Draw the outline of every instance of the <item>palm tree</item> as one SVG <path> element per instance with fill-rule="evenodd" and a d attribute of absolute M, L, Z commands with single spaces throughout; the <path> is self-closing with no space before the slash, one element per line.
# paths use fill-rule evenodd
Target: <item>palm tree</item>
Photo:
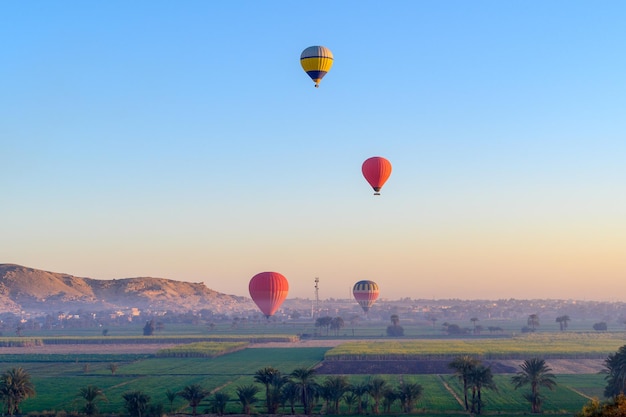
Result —
<path fill-rule="evenodd" d="M 624 394 L 626 390 L 626 344 L 625 346 L 620 347 L 616 353 L 607 355 L 609 356 L 605 360 L 604 365 L 606 369 L 603 372 L 607 374 L 606 378 L 607 382 L 604 392 L 604 397 L 612 397 L 614 398 L 621 394 Z"/>
<path fill-rule="evenodd" d="M 483 388 L 492 390 L 497 392 L 497 387 L 493 380 L 493 375 L 490 367 L 486 367 L 482 365 L 478 365 L 470 371 L 468 381 L 472 388 L 472 392 L 471 413 L 481 414 L 483 402 L 482 399 L 482 390 Z"/>
<path fill-rule="evenodd" d="M 280 371 L 272 367 L 266 367 L 255 372 L 254 378 L 255 382 L 261 383 L 265 386 L 266 396 L 266 405 L 268 414 L 276 414 L 279 406 L 280 395 L 280 390 L 282 386 L 286 381 L 286 378 L 282 376 Z"/>
<path fill-rule="evenodd" d="M 318 386 L 314 379 L 316 372 L 313 368 L 296 368 L 290 375 L 293 384 L 297 387 L 303 408 L 305 414 L 311 414 L 313 399 L 318 390 Z"/>
<path fill-rule="evenodd" d="M 421 396 L 423 391 L 423 387 L 419 384 L 415 383 L 402 383 L 398 391 L 398 397 L 401 402 L 404 413 L 412 413 L 415 403 Z"/>
<path fill-rule="evenodd" d="M 322 411 L 326 414 L 333 414 L 330 403 L 331 401 L 332 393 L 332 389 L 326 385 L 322 383 L 319 387 L 318 395 L 324 400 L 324 404 L 322 408 Z"/>
<path fill-rule="evenodd" d="M 350 391 L 349 391 L 345 394 L 344 399 L 344 401 L 347 407 L 347 413 L 350 414 L 352 410 L 353 405 L 356 404 L 359 399 L 359 398 L 354 392 Z"/>
<path fill-rule="evenodd" d="M 360 316 L 358 315 L 353 315 L 349 318 L 349 322 L 351 327 L 352 332 L 352 336 L 356 335 L 355 334 L 355 327 L 358 326 L 360 320 Z"/>
<path fill-rule="evenodd" d="M 332 405 L 331 413 L 339 414 L 339 403 L 341 399 L 344 395 L 349 389 L 349 384 L 346 376 L 341 375 L 339 376 L 331 376 L 327 377 L 323 384 L 323 386 L 327 394 L 327 399 Z"/>
<path fill-rule="evenodd" d="M 563 319 L 562 321 L 562 316 L 558 316 L 558 318 L 557 316 L 555 320 L 558 324 L 559 322 L 560 330 L 562 331 L 564 330 Z"/>
<path fill-rule="evenodd" d="M 34 397 L 36 393 L 34 386 L 31 381 L 29 373 L 21 367 L 18 367 L 4 372 L 0 378 L 0 397 L 6 406 L 6 412 L 8 415 L 19 414 L 19 405 L 25 399 Z"/>
<path fill-rule="evenodd" d="M 224 414 L 227 404 L 230 398 L 228 394 L 221 392 L 216 392 L 213 396 L 211 401 L 214 412 L 221 416 Z"/>
<path fill-rule="evenodd" d="M 132 417 L 142 417 L 145 413 L 148 407 L 148 404 L 150 400 L 150 396 L 140 391 L 129 391 L 122 394 L 122 398 L 124 399 L 125 403 L 125 407 L 131 416 Z"/>
<path fill-rule="evenodd" d="M 101 396 L 104 400 L 104 394 L 102 390 L 96 386 L 92 385 L 87 385 L 89 386 L 84 387 L 79 390 L 78 396 L 86 401 L 84 408 L 83 406 L 83 411 L 87 416 L 91 416 L 98 413 L 97 401 Z"/>
<path fill-rule="evenodd" d="M 342 317 L 336 317 L 334 318 L 333 318 L 330 324 L 330 329 L 335 331 L 335 336 L 337 336 L 339 332 L 345 325 L 345 323 Z"/>
<path fill-rule="evenodd" d="M 469 412 L 468 394 L 467 394 L 469 386 L 469 375 L 473 368 L 479 365 L 480 361 L 468 355 L 463 355 L 455 358 L 449 365 L 450 368 L 452 368 L 459 379 L 463 384 L 464 402 L 465 410 Z"/>
<path fill-rule="evenodd" d="M 237 386 L 236 391 L 239 400 L 242 406 L 242 413 L 247 415 L 251 415 L 252 406 L 257 400 L 256 394 L 260 391 L 258 387 L 253 385 L 244 385 L 242 386 Z"/>
<path fill-rule="evenodd" d="M 372 409 L 372 414 L 379 414 L 379 406 L 381 398 L 382 398 L 387 387 L 387 382 L 383 379 L 379 377 L 375 377 L 370 380 L 369 385 L 369 393 L 373 400 Z"/>
<path fill-rule="evenodd" d="M 369 394 L 369 383 L 365 381 L 357 384 L 353 386 L 352 391 L 358 398 L 357 407 L 357 414 L 362 415 L 364 414 L 363 406 L 365 402 L 363 398 Z"/>
<path fill-rule="evenodd" d="M 166 396 L 170 404 L 170 413 L 172 412 L 173 408 L 173 403 L 178 395 L 178 392 L 170 389 L 167 389 L 165 393 Z"/>
<path fill-rule="evenodd" d="M 473 317 L 469 320 L 473 323 L 474 333 L 476 333 L 476 322 L 480 320 L 479 319 L 475 317 Z"/>
<path fill-rule="evenodd" d="M 292 415 L 295 414 L 295 403 L 299 400 L 300 396 L 299 389 L 292 381 L 288 381 L 281 389 L 281 403 L 283 406 L 288 403 L 290 406 L 290 412 Z"/>
<path fill-rule="evenodd" d="M 527 325 L 532 328 L 533 332 L 535 330 L 538 325 L 539 327 L 539 316 L 536 314 L 530 314 L 527 320 Z"/>
<path fill-rule="evenodd" d="M 393 337 L 404 336 L 404 331 L 403 327 L 399 325 L 399 321 L 400 321 L 398 314 L 394 314 L 390 316 L 390 318 L 392 325 L 387 327 L 386 331 L 387 335 Z"/>
<path fill-rule="evenodd" d="M 208 391 L 198 384 L 193 384 L 184 387 L 183 390 L 178 393 L 178 395 L 187 401 L 189 405 L 192 409 L 192 415 L 195 416 L 196 414 L 197 407 L 204 398 L 209 395 Z"/>
<path fill-rule="evenodd" d="M 553 390 L 556 385 L 555 376 L 551 373 L 552 369 L 548 367 L 543 359 L 534 358 L 526 360 L 520 365 L 521 371 L 512 377 L 512 381 L 515 389 L 519 388 L 525 385 L 531 385 L 531 393 L 524 396 L 531 404 L 531 413 L 540 413 L 543 400 L 539 392 L 539 387 L 544 387 Z"/>
<path fill-rule="evenodd" d="M 326 330 L 326 335 L 328 335 L 330 326 L 333 319 L 329 316 L 326 316 L 322 317 L 316 318 L 315 327 L 325 328 Z"/>
<path fill-rule="evenodd" d="M 161 417 L 165 416 L 165 411 L 164 413 L 163 405 L 160 403 L 156 404 L 150 404 L 147 409 L 145 415 L 148 417 Z"/>
<path fill-rule="evenodd" d="M 116 375 L 115 374 L 118 368 L 119 367 L 117 363 L 110 363 L 107 367 L 111 372 L 112 375 Z"/>
<path fill-rule="evenodd" d="M 287 376 L 281 375 L 277 377 L 272 381 L 270 388 L 270 403 L 272 406 L 272 413 L 276 414 L 280 405 L 282 396 L 282 389 L 284 385 L 288 383 L 289 380 Z"/>
<path fill-rule="evenodd" d="M 383 396 L 383 400 L 382 400 L 384 412 L 388 414 L 392 413 L 391 412 L 391 408 L 394 402 L 399 398 L 397 392 L 392 389 L 391 387 L 387 387 L 384 391 Z"/>

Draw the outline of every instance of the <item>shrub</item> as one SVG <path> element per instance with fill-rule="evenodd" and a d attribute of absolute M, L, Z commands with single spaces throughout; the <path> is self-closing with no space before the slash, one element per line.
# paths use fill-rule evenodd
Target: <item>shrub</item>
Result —
<path fill-rule="evenodd" d="M 598 322 L 600 323 L 596 323 L 593 325 L 593 329 L 596 331 L 606 331 L 607 329 L 607 323 L 605 322 Z"/>
<path fill-rule="evenodd" d="M 386 330 L 387 336 L 394 337 L 404 336 L 404 331 L 403 327 L 398 325 L 397 326 L 389 325 Z"/>

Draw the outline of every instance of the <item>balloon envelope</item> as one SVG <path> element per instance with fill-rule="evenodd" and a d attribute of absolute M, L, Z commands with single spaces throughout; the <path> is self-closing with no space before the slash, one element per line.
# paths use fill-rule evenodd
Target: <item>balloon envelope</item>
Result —
<path fill-rule="evenodd" d="M 331 68 L 334 60 L 332 52 L 327 48 L 323 46 L 312 46 L 305 49 L 301 54 L 300 62 L 303 69 L 315 83 L 315 87 L 318 87 L 321 80 Z"/>
<path fill-rule="evenodd" d="M 369 158 L 362 163 L 362 174 L 375 191 L 374 195 L 379 195 L 380 190 L 391 174 L 392 168 L 391 163 L 386 159 L 378 156 Z"/>
<path fill-rule="evenodd" d="M 367 280 L 361 280 L 356 283 L 353 288 L 353 294 L 355 299 L 362 308 L 366 314 L 374 303 L 377 299 L 379 295 L 379 288 L 377 284 L 373 281 Z"/>
<path fill-rule="evenodd" d="M 266 317 L 272 316 L 278 309 L 287 296 L 289 288 L 288 280 L 282 274 L 275 272 L 262 272 L 252 277 L 249 283 L 249 291 L 253 300 Z"/>

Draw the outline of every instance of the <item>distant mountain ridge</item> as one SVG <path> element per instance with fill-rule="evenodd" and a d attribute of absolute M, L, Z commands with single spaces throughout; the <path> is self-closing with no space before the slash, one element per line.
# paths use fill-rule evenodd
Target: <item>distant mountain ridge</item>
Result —
<path fill-rule="evenodd" d="M 242 297 L 224 294 L 210 289 L 202 283 L 192 283 L 162 278 L 141 277 L 106 280 L 78 277 L 63 273 L 50 272 L 12 264 L 0 264 L 0 313 L 5 312 L 19 313 L 20 311 L 35 312 L 50 312 L 83 309 L 89 311 L 101 311 L 134 308 L 145 310 L 182 312 L 192 310 L 208 309 L 217 313 L 238 310 L 250 304 L 252 300 Z"/>

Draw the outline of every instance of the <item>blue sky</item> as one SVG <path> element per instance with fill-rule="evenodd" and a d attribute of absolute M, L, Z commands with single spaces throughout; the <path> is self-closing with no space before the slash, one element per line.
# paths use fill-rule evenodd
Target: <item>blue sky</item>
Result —
<path fill-rule="evenodd" d="M 31 2 L 9 1 L 0 3 L 2 59 L 0 67 L 0 187 L 0 261 L 99 279 L 150 276 L 205 283 L 217 291 L 246 296 L 249 278 L 268 269 L 284 273 L 291 285 L 290 297 L 313 297 L 313 278 L 320 277 L 320 297 L 346 298 L 353 283 L 364 278 L 377 281 L 385 298 L 560 298 L 617 299 L 626 289 L 626 55 L 626 4 L 619 1 L 421 1 L 267 2 L 237 1 Z M 317 89 L 299 66 L 300 51 L 311 45 L 325 45 L 333 51 L 336 63 Z M 360 172 L 362 160 L 377 154 L 391 160 L 394 170 L 381 195 L 375 198 Z"/>

